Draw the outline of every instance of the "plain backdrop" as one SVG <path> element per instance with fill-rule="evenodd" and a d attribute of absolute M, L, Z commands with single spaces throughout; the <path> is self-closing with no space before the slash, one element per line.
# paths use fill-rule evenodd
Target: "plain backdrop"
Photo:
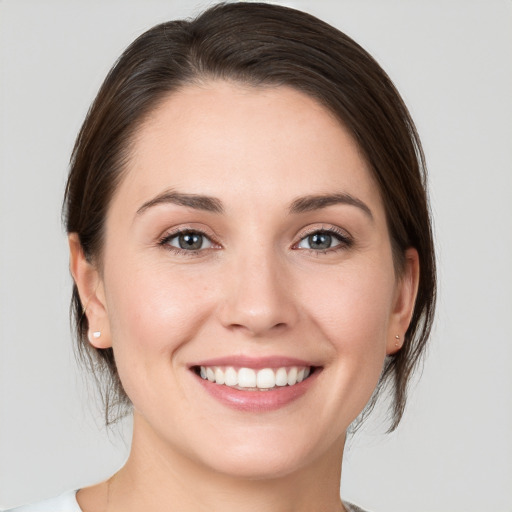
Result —
<path fill-rule="evenodd" d="M 376 512 L 436 511 L 441 512 L 512 511 L 512 51 L 512 2 L 508 0 L 331 0 L 294 1 L 282 3 L 309 11 L 346 32 L 373 54 L 393 79 L 410 108 L 423 141 L 428 161 L 439 265 L 439 310 L 422 378 L 415 387 L 401 428 L 392 435 L 383 435 L 383 428 L 375 421 L 348 443 L 343 472 L 342 496 Z M 103 426 L 92 385 L 88 384 L 74 362 L 68 317 L 70 289 L 66 241 L 60 222 L 60 208 L 70 152 L 77 132 L 100 83 L 117 56 L 136 36 L 160 21 L 196 14 L 209 3 L 177 1 L 0 0 L 0 118 L 0 508 L 44 498 L 103 479 L 124 462 L 129 446 L 129 421 L 110 434 Z"/>

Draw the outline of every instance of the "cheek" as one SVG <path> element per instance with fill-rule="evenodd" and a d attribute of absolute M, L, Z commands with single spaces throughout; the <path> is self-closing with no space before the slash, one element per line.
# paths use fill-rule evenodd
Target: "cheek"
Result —
<path fill-rule="evenodd" d="M 179 348 L 193 338 L 212 308 L 214 303 L 208 282 L 199 275 L 192 272 L 177 272 L 167 265 L 157 266 L 151 263 L 145 264 L 141 261 L 132 263 L 128 262 L 111 269 L 106 282 L 107 302 L 109 306 L 109 318 L 111 326 L 112 341 L 120 374 L 125 366 L 130 368 L 130 373 L 141 372 L 150 373 L 156 364 L 167 366 L 173 362 L 173 356 Z"/>
<path fill-rule="evenodd" d="M 338 391 L 326 397 L 329 404 L 328 409 L 339 413 L 339 418 L 349 418 L 348 423 L 342 425 L 343 429 L 357 417 L 370 398 L 379 380 L 386 356 L 386 344 L 394 293 L 394 273 L 385 271 L 382 266 L 374 266 L 365 265 L 358 268 L 351 268 L 335 276 L 326 277 L 309 297 L 310 318 L 314 319 L 317 328 L 330 345 L 329 372 L 332 388 Z"/>
<path fill-rule="evenodd" d="M 382 259 L 373 266 L 367 261 L 350 263 L 336 268 L 317 269 L 312 280 L 310 272 L 302 272 L 294 276 L 295 286 L 293 294 L 300 305 L 302 322 L 300 333 L 304 339 L 312 340 L 325 357 L 324 382 L 315 399 L 324 406 L 317 416 L 319 424 L 331 426 L 324 439 L 333 441 L 359 415 L 370 398 L 379 380 L 386 355 L 386 343 L 395 287 L 392 263 L 383 266 Z"/>
<path fill-rule="evenodd" d="M 120 380 L 135 409 L 144 414 L 152 410 L 161 411 L 161 396 L 181 397 L 180 378 L 184 370 L 180 361 L 181 348 L 194 338 L 208 316 L 214 303 L 205 278 L 190 271 L 186 276 L 182 271 L 178 272 L 168 265 L 155 265 L 150 262 L 130 262 L 126 260 L 110 272 L 105 282 L 109 317 L 113 348 Z"/>
<path fill-rule="evenodd" d="M 321 281 L 317 280 L 316 286 L 307 293 L 308 297 L 309 310 L 320 328 L 325 331 L 326 336 L 340 350 L 348 352 L 362 352 L 372 348 L 385 351 L 385 344 L 389 320 L 391 314 L 394 291 L 393 273 L 365 267 L 360 271 L 348 269 L 338 274 L 325 276 Z"/>

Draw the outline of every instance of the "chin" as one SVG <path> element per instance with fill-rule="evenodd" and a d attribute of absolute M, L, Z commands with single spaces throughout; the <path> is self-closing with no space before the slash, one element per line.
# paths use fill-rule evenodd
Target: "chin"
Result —
<path fill-rule="evenodd" d="M 316 439 L 309 433 L 298 429 L 294 432 L 281 428 L 276 431 L 268 428 L 262 432 L 258 432 L 248 426 L 242 434 L 233 434 L 212 440 L 211 446 L 204 446 L 200 453 L 195 453 L 202 461 L 203 465 L 212 469 L 217 473 L 227 476 L 247 480 L 268 480 L 282 478 L 297 472 L 306 466 L 310 465 L 328 451 L 324 445 L 325 439 Z"/>
<path fill-rule="evenodd" d="M 271 480 L 285 477 L 298 471 L 306 464 L 306 460 L 298 454 L 288 454 L 281 451 L 254 450 L 244 450 L 240 451 L 235 449 L 235 453 L 225 454 L 228 455 L 208 462 L 215 471 L 223 475 L 244 480 Z"/>

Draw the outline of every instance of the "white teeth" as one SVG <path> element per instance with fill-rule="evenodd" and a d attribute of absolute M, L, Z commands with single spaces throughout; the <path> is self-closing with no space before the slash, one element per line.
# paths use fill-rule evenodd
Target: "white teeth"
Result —
<path fill-rule="evenodd" d="M 220 368 L 216 368 L 214 372 L 215 374 L 215 379 L 216 383 L 221 385 L 225 383 L 225 377 L 224 373 Z"/>
<path fill-rule="evenodd" d="M 288 377 L 287 372 L 285 368 L 279 368 L 276 373 L 275 379 L 276 385 L 277 386 L 286 386 L 288 383 Z"/>
<path fill-rule="evenodd" d="M 292 367 L 289 371 L 288 373 L 288 377 L 287 379 L 288 385 L 292 385 L 296 383 L 297 381 L 297 369 L 296 367 Z"/>
<path fill-rule="evenodd" d="M 228 386 L 236 386 L 238 383 L 238 375 L 235 369 L 231 367 L 228 367 L 225 372 L 225 384 Z"/>
<path fill-rule="evenodd" d="M 265 368 L 258 370 L 243 367 L 237 370 L 232 367 L 207 367 L 201 366 L 199 370 L 201 378 L 222 385 L 253 390 L 257 389 L 268 390 L 276 387 L 291 386 L 301 382 L 309 376 L 311 372 L 311 367 L 282 367 L 277 369 Z"/>
<path fill-rule="evenodd" d="M 253 369 L 247 368 L 241 368 L 238 372 L 238 386 L 243 387 L 256 387 L 256 373 Z"/>
<path fill-rule="evenodd" d="M 267 389 L 275 387 L 275 374 L 273 370 L 268 368 L 266 369 L 262 369 L 258 371 L 257 375 L 257 379 L 256 386 L 261 389 Z"/>

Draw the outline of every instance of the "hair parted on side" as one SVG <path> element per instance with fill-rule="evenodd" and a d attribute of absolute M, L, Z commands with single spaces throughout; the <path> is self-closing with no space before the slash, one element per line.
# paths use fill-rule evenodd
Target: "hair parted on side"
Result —
<path fill-rule="evenodd" d="M 379 390 L 389 387 L 393 403 L 390 431 L 396 428 L 404 412 L 408 383 L 424 352 L 433 321 L 436 293 L 435 256 L 426 187 L 425 161 L 420 141 L 408 110 L 390 79 L 373 58 L 347 35 L 309 14 L 286 7 L 263 3 L 219 3 L 192 20 L 172 21 L 155 26 L 136 39 L 123 53 L 107 76 L 85 119 L 73 149 L 63 208 L 63 215 L 67 233 L 77 233 L 86 258 L 101 268 L 104 225 L 110 202 L 123 177 L 134 136 L 144 119 L 171 93 L 189 84 L 228 80 L 255 87 L 286 86 L 294 88 L 316 99 L 338 118 L 354 137 L 366 159 L 380 190 L 386 212 L 397 276 L 403 270 L 405 249 L 415 247 L 419 253 L 420 273 L 419 289 L 411 322 L 400 351 L 387 357 L 377 390 L 367 409 L 372 409 Z M 83 362 L 91 369 L 103 391 L 106 424 L 116 421 L 130 403 L 119 379 L 112 349 L 96 349 L 89 344 L 87 334 L 89 328 L 83 304 L 74 284 L 71 306 L 79 354 Z"/>

